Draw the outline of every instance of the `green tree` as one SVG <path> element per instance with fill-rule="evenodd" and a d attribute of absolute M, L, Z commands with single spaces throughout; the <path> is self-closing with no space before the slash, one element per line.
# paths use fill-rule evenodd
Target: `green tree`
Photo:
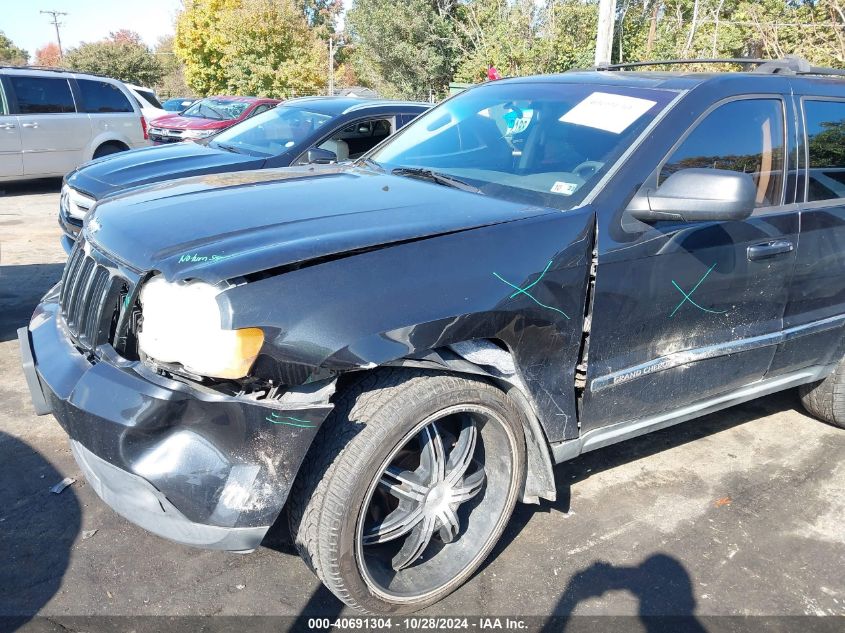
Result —
<path fill-rule="evenodd" d="M 544 29 L 545 35 L 544 46 L 547 50 L 543 55 L 546 72 L 561 72 L 574 68 L 587 68 L 593 65 L 594 57 L 594 44 L 597 32 L 598 12 L 597 2 L 576 0 L 555 0 L 547 6 Z"/>
<path fill-rule="evenodd" d="M 0 64 L 7 65 L 27 65 L 29 58 L 29 53 L 25 50 L 17 46 L 0 30 Z"/>
<path fill-rule="evenodd" d="M 459 8 L 456 2 L 445 0 L 408 0 L 404 2 L 392 2 L 384 0 L 355 0 L 346 17 L 346 24 L 355 47 L 352 58 L 356 73 L 363 84 L 373 87 L 384 96 L 421 99 L 427 99 L 430 94 L 443 95 L 452 76 L 456 59 L 457 43 L 453 22 Z"/>
<path fill-rule="evenodd" d="M 127 82 L 148 86 L 152 86 L 158 83 L 163 73 L 162 68 L 152 51 L 143 43 L 137 33 L 125 30 L 112 33 L 109 38 L 94 43 L 83 43 L 78 47 L 66 52 L 63 62 L 67 67 L 78 71 L 112 77 Z"/>
<path fill-rule="evenodd" d="M 315 29 L 310 26 L 301 0 L 189 0 L 177 20 L 174 52 L 185 65 L 185 78 L 189 86 L 200 95 L 228 92 L 281 98 L 323 92 L 326 84 L 327 52 Z"/>
<path fill-rule="evenodd" d="M 457 67 L 456 79 L 460 81 L 479 81 L 486 78 L 489 66 L 494 66 L 505 76 L 532 74 L 548 70 L 548 48 L 543 37 L 543 12 L 534 0 L 474 0 L 465 4 L 459 19 L 454 22 L 460 37 L 460 57 Z"/>
<path fill-rule="evenodd" d="M 185 80 L 184 73 L 184 65 L 174 52 L 173 47 L 174 36 L 166 35 L 159 39 L 154 52 L 162 68 L 162 77 L 156 86 L 159 96 L 163 99 L 178 96 L 188 96 L 192 93 Z"/>

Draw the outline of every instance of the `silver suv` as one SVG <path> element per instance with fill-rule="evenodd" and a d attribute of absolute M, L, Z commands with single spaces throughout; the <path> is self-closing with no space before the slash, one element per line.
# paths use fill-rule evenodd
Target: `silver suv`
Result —
<path fill-rule="evenodd" d="M 114 79 L 71 72 L 28 68 L 0 67 L 0 181 L 60 176 L 89 160 L 117 152 L 148 145 L 147 126 L 139 104 L 122 82 Z"/>

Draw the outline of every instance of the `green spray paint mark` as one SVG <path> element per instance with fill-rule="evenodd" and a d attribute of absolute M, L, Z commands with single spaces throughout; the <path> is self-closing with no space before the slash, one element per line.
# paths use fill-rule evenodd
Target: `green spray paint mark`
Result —
<path fill-rule="evenodd" d="M 669 316 L 673 317 L 680 308 L 687 302 L 705 312 L 716 314 L 724 314 L 728 310 L 718 311 L 702 307 L 694 301 L 692 300 L 691 296 L 709 275 L 718 264 L 714 263 L 701 278 L 692 289 L 689 293 L 685 292 L 673 279 L 672 283 L 677 290 L 685 297 L 675 308 Z"/>
<path fill-rule="evenodd" d="M 548 271 L 552 264 L 552 261 L 550 260 L 544 270 L 536 280 L 530 284 L 522 288 L 508 281 L 495 272 L 491 273 L 499 280 L 516 290 L 516 291 L 509 296 L 513 298 L 521 294 L 525 295 L 543 308 L 549 309 L 559 313 L 569 320 L 570 318 L 566 313 L 559 309 L 545 304 L 541 302 L 528 291 L 540 282 Z"/>
<path fill-rule="evenodd" d="M 302 428 L 315 428 L 316 425 L 304 420 L 289 416 L 280 416 L 277 412 L 272 412 L 270 417 L 265 418 L 266 420 L 271 422 L 274 424 L 279 424 Z"/>

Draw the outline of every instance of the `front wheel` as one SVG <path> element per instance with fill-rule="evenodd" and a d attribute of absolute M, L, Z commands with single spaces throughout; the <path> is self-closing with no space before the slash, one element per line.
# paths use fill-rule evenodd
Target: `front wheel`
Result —
<path fill-rule="evenodd" d="M 391 369 L 372 373 L 344 392 L 330 420 L 323 426 L 295 484 L 289 506 L 291 529 L 300 552 L 328 588 L 344 602 L 363 611 L 379 613 L 410 613 L 444 598 L 468 579 L 490 552 L 508 522 L 521 487 L 525 469 L 525 448 L 521 412 L 501 390 L 480 379 L 441 374 Z"/>

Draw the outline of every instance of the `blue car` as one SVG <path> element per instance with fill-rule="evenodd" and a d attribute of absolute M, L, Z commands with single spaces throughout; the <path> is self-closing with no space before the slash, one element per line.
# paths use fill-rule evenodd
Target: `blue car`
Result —
<path fill-rule="evenodd" d="M 170 112 L 181 112 L 185 110 L 197 100 L 189 97 L 176 97 L 167 100 L 162 103 L 162 108 Z"/>

